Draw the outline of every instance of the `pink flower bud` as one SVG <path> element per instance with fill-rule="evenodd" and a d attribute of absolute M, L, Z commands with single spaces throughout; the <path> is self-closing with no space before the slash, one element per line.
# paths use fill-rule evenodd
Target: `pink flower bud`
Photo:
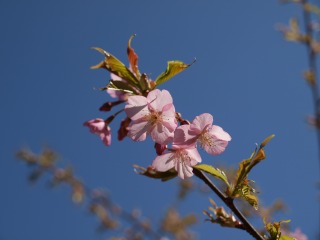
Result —
<path fill-rule="evenodd" d="M 100 118 L 96 118 L 88 121 L 83 124 L 85 126 L 89 127 L 91 133 L 99 135 L 102 141 L 106 146 L 110 146 L 111 144 L 111 128 L 106 124 L 104 120 Z"/>
<path fill-rule="evenodd" d="M 161 144 L 155 143 L 154 147 L 155 147 L 157 155 L 160 155 L 158 156 L 162 155 L 167 148 L 167 145 L 163 145 Z"/>

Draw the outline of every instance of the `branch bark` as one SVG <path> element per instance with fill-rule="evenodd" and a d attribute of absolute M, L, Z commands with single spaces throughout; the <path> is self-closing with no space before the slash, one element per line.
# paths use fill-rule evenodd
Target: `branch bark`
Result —
<path fill-rule="evenodd" d="M 211 180 L 207 177 L 205 173 L 204 174 L 201 170 L 194 168 L 193 169 L 193 173 L 200 179 L 218 196 L 232 211 L 238 218 L 242 223 L 244 227 L 244 230 L 248 232 L 251 236 L 258 240 L 264 240 L 264 239 L 260 234 L 251 224 L 246 218 L 239 210 L 234 203 L 234 199 L 225 195 L 224 193 L 219 190 Z"/>

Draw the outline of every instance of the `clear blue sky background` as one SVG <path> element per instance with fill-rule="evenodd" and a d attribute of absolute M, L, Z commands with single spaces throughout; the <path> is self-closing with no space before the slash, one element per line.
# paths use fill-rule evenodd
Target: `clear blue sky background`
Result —
<path fill-rule="evenodd" d="M 190 120 L 205 111 L 214 115 L 215 123 L 230 133 L 233 138 L 225 154 L 213 157 L 202 154 L 204 163 L 213 164 L 218 161 L 232 165 L 249 156 L 257 143 L 273 133 L 277 136 L 267 147 L 267 160 L 257 167 L 250 176 L 260 185 L 262 204 L 270 205 L 276 199 L 282 199 L 288 204 L 288 211 L 274 220 L 291 219 L 293 228 L 299 227 L 313 240 L 318 229 L 319 195 L 315 186 L 319 179 L 316 136 L 314 130 L 306 124 L 306 117 L 312 113 L 312 108 L 310 91 L 301 76 L 307 65 L 305 48 L 297 44 L 285 42 L 275 28 L 278 23 L 287 23 L 291 16 L 300 17 L 301 13 L 297 6 L 282 6 L 276 0 L 270 1 L 197 1 L 185 0 L 142 1 L 106 0 L 8 1 L 0 0 L 0 64 L 0 100 L 2 135 L 0 142 L 0 240 L 30 239 L 34 240 L 79 239 L 103 239 L 109 235 L 98 235 L 95 230 L 99 222 L 82 208 L 70 203 L 67 188 L 48 189 L 44 180 L 31 187 L 26 180 L 29 169 L 23 164 L 15 160 L 15 152 L 21 148 L 27 146 L 37 152 L 46 146 L 50 146 L 61 154 L 61 165 L 73 164 L 76 174 L 90 186 L 107 188 L 115 201 L 128 210 L 137 207 L 142 209 L 144 215 L 156 221 L 162 217 L 166 208 L 174 201 L 176 192 L 176 180 L 164 183 L 138 176 L 132 169 L 133 164 L 148 166 L 155 157 L 151 140 L 138 144 L 127 139 L 119 144 L 114 134 L 112 147 L 107 148 L 82 125 L 84 121 L 97 117 L 108 117 L 97 108 L 108 99 L 108 95 L 93 89 L 105 85 L 109 79 L 108 73 L 103 70 L 90 70 L 89 67 L 99 62 L 103 56 L 89 48 L 95 46 L 106 49 L 127 64 L 126 45 L 131 34 L 136 33 L 133 45 L 140 58 L 140 70 L 149 74 L 154 78 L 166 68 L 167 61 L 178 59 L 190 64 L 196 56 L 197 63 L 161 87 L 171 91 L 177 111 Z M 182 212 L 193 212 L 198 215 L 201 223 L 194 229 L 200 239 L 249 239 L 248 234 L 201 222 L 206 217 L 200 212 L 208 207 L 208 198 L 195 193 L 180 207 Z M 112 126 L 115 134 L 119 124 L 115 122 Z"/>

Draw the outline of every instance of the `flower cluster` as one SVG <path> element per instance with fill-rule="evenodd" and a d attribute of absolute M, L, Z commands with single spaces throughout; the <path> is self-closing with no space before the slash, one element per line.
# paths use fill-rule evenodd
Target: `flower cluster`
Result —
<path fill-rule="evenodd" d="M 205 150 L 208 154 L 215 155 L 222 153 L 225 149 L 231 139 L 230 135 L 217 125 L 213 125 L 213 116 L 207 112 L 196 117 L 191 123 L 178 126 L 175 109 L 171 95 L 167 90 L 154 89 L 146 97 L 138 95 L 128 97 L 127 103 L 124 109 L 127 117 L 131 119 L 131 123 L 127 128 L 127 136 L 135 141 L 144 141 L 149 134 L 160 150 L 158 150 L 158 155 L 152 163 L 152 167 L 157 171 L 163 172 L 175 168 L 181 178 L 189 177 L 193 176 L 192 167 L 201 162 L 201 157 L 197 149 L 198 145 Z M 90 127 L 91 132 L 98 134 L 107 146 L 111 144 L 111 134 L 110 127 L 101 119 L 95 119 L 87 122 L 83 125 Z M 169 143 L 173 144 L 171 148 L 166 147 Z"/>
<path fill-rule="evenodd" d="M 225 149 L 231 139 L 230 135 L 217 125 L 213 125 L 213 118 L 211 114 L 205 113 L 198 116 L 191 122 L 182 119 L 179 113 L 176 112 L 171 94 L 166 90 L 161 90 L 157 89 L 158 86 L 176 74 L 190 66 L 179 61 L 169 61 L 167 70 L 158 76 L 154 81 L 150 80 L 146 74 L 140 74 L 137 64 L 139 59 L 130 45 L 132 38 L 131 36 L 128 46 L 128 50 L 129 68 L 126 68 L 120 61 L 104 50 L 97 48 L 96 49 L 105 55 L 105 60 L 92 68 L 104 68 L 111 72 L 111 79 L 108 85 L 101 90 L 106 90 L 111 97 L 119 99 L 114 102 L 107 102 L 100 107 L 100 111 L 109 111 L 115 106 L 122 103 L 126 103 L 125 107 L 110 117 L 105 120 L 98 118 L 85 122 L 84 125 L 88 127 L 92 133 L 99 135 L 104 144 L 108 146 L 111 144 L 111 129 L 109 125 L 117 115 L 123 111 L 126 113 L 126 117 L 122 122 L 118 134 L 118 139 L 121 140 L 126 136 L 135 141 L 145 141 L 148 135 L 155 143 L 156 152 L 158 156 L 153 161 L 151 167 L 156 171 L 165 172 L 174 168 L 182 179 L 193 176 L 192 167 L 202 161 L 201 157 L 198 151 L 198 145 L 205 150 L 208 154 L 215 155 L 222 153 Z"/>

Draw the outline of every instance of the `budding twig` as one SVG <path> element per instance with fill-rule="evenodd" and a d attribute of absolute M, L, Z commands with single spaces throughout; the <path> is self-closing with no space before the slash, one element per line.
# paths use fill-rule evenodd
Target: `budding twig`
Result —
<path fill-rule="evenodd" d="M 211 190 L 228 206 L 239 219 L 242 223 L 244 227 L 245 231 L 246 231 L 253 237 L 258 240 L 264 240 L 264 239 L 260 234 L 251 224 L 246 218 L 238 209 L 235 205 L 234 203 L 234 199 L 230 197 L 227 196 L 218 189 L 215 185 L 201 170 L 194 168 L 193 169 L 193 173 L 207 185 L 208 185 Z"/>

